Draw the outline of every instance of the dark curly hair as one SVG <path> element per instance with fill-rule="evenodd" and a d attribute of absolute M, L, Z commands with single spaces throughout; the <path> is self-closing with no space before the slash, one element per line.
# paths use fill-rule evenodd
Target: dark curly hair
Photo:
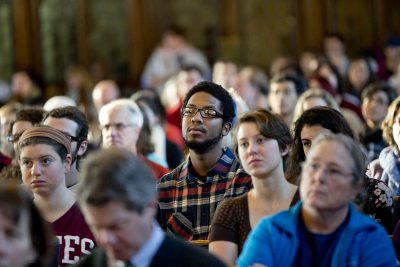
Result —
<path fill-rule="evenodd" d="M 191 88 L 184 98 L 182 107 L 185 108 L 189 100 L 194 94 L 200 92 L 204 92 L 209 94 L 216 98 L 220 101 L 222 109 L 224 123 L 232 123 L 236 115 L 234 102 L 230 94 L 221 86 L 212 82 L 206 81 L 202 81 Z"/>
<path fill-rule="evenodd" d="M 334 133 L 341 133 L 349 136 L 354 139 L 353 133 L 349 125 L 346 120 L 340 112 L 331 108 L 327 107 L 316 107 L 305 111 L 303 113 L 297 120 L 294 124 L 294 127 L 292 131 L 293 135 L 293 144 L 290 153 L 288 163 L 288 167 L 286 172 L 286 176 L 289 181 L 294 184 L 298 184 L 298 179 L 300 175 L 301 171 L 301 163 L 305 161 L 305 155 L 302 144 L 301 139 L 301 132 L 305 125 L 312 126 L 318 125 L 331 131 Z"/>

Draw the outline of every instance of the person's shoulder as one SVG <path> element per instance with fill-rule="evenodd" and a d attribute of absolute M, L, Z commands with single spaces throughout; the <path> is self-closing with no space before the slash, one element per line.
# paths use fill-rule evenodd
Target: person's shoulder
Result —
<path fill-rule="evenodd" d="M 221 266 L 225 266 L 221 261 L 211 254 L 205 249 L 198 247 L 172 236 L 167 234 L 164 241 L 161 246 L 156 256 L 157 258 L 153 262 L 163 262 L 162 266 L 172 266 L 177 267 L 182 266 L 190 266 L 194 267 L 207 266 L 213 266 L 217 267 Z M 151 267 L 160 266 L 160 265 L 151 263 Z"/>
<path fill-rule="evenodd" d="M 168 182 L 172 181 L 176 181 L 181 175 L 183 170 L 186 169 L 187 162 L 185 161 L 178 166 L 174 169 L 164 175 L 158 180 L 158 184 L 168 183 Z"/>
<path fill-rule="evenodd" d="M 92 267 L 90 266 L 96 267 L 101 266 L 106 267 L 107 265 L 107 257 L 105 251 L 101 248 L 97 247 L 99 248 L 94 249 L 91 254 L 85 257 L 78 262 L 71 266 L 74 267 Z"/>

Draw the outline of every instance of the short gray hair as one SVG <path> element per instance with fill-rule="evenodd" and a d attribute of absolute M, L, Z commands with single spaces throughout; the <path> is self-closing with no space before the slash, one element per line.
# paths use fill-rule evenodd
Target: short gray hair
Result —
<path fill-rule="evenodd" d="M 328 133 L 326 134 L 320 134 L 313 143 L 309 153 L 315 149 L 318 145 L 320 143 L 324 141 L 335 141 L 343 145 L 348 152 L 350 156 L 353 160 L 352 168 L 353 180 L 353 186 L 363 181 L 365 172 L 365 156 L 361 149 L 360 145 L 354 140 L 348 136 L 341 133 L 333 134 L 335 133 Z"/>
<path fill-rule="evenodd" d="M 126 99 L 120 99 L 114 100 L 105 105 L 100 109 L 99 114 L 99 122 L 102 115 L 103 114 L 112 110 L 125 110 L 129 112 L 132 116 L 131 117 L 132 123 L 134 123 L 137 127 L 142 128 L 143 126 L 143 119 L 144 121 L 143 115 L 139 107 L 133 100 L 125 98 Z"/>
<path fill-rule="evenodd" d="M 156 180 L 150 168 L 141 160 L 127 150 L 119 148 L 111 148 L 98 151 L 90 155 L 83 166 L 83 169 L 77 192 L 77 199 L 80 204 L 87 204 L 97 206 L 101 206 L 113 201 L 121 203 L 128 209 L 140 213 L 145 209 L 147 205 L 156 200 Z"/>

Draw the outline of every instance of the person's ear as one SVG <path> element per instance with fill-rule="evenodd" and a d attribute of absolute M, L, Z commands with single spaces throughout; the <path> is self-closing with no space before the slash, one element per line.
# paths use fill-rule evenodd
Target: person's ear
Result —
<path fill-rule="evenodd" d="M 281 151 L 281 156 L 283 157 L 287 155 L 288 155 L 289 152 L 291 147 L 290 145 L 286 145 Z"/>
<path fill-rule="evenodd" d="M 77 153 L 78 156 L 81 156 L 85 154 L 87 150 L 88 146 L 88 142 L 89 141 L 85 140 L 81 142 Z"/>
<path fill-rule="evenodd" d="M 224 136 L 228 135 L 230 131 L 232 128 L 232 123 L 230 122 L 225 123 L 223 124 L 222 135 Z"/>
<path fill-rule="evenodd" d="M 71 154 L 67 154 L 66 158 L 63 163 L 64 173 L 69 173 L 71 168 L 72 158 Z"/>

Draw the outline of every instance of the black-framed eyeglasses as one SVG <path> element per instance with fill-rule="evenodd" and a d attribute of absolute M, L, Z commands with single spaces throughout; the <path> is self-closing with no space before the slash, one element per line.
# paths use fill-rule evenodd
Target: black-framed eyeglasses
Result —
<path fill-rule="evenodd" d="M 210 108 L 202 108 L 202 109 L 194 107 L 184 107 L 182 110 L 182 115 L 184 116 L 193 117 L 198 113 L 196 112 L 200 112 L 200 115 L 204 118 L 223 118 L 223 114 L 220 113 L 214 109 Z"/>
<path fill-rule="evenodd" d="M 19 142 L 18 141 L 20 137 L 21 137 L 22 133 L 17 133 L 19 134 L 8 135 L 7 138 L 8 142 L 13 143 Z"/>
<path fill-rule="evenodd" d="M 85 140 L 85 138 L 75 137 L 76 136 L 66 135 L 70 138 L 71 142 L 81 142 Z"/>

